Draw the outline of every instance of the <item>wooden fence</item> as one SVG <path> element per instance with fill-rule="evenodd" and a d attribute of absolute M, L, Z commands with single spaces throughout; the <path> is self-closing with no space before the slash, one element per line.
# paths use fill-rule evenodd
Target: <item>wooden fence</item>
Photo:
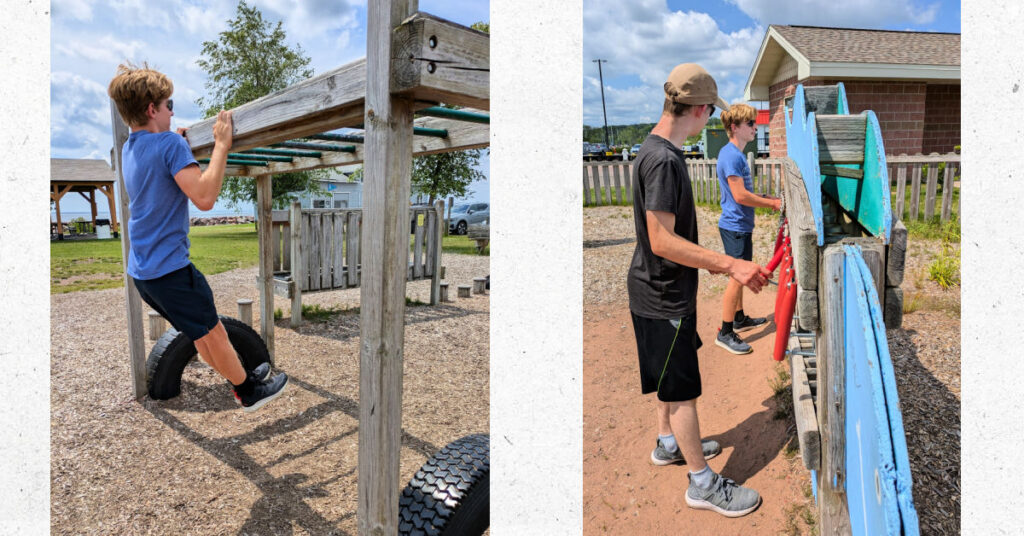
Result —
<path fill-rule="evenodd" d="M 937 214 L 942 221 L 948 221 L 954 214 L 959 215 L 959 180 L 961 172 L 960 155 L 951 153 L 943 155 L 932 153 L 931 155 L 887 156 L 888 172 L 893 197 L 892 210 L 904 220 L 930 220 Z M 632 205 L 633 162 L 583 162 L 583 190 L 584 206 L 617 205 Z M 686 163 L 694 194 L 696 203 L 718 203 L 720 191 L 716 168 L 718 159 L 688 159 Z M 779 196 L 783 158 L 770 158 L 754 159 L 752 153 L 747 155 L 752 174 L 755 193 Z M 940 163 L 944 166 L 940 185 L 939 171 Z M 909 188 L 909 203 L 904 202 Z M 922 187 L 925 188 L 923 201 L 921 197 Z"/>

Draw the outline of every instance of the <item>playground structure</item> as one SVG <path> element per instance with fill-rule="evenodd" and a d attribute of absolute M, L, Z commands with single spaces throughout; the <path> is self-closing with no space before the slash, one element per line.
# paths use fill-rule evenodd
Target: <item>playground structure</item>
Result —
<path fill-rule="evenodd" d="M 795 418 L 803 464 L 811 471 L 813 487 L 820 514 L 822 534 L 910 535 L 919 533 L 901 412 L 885 329 L 902 324 L 902 283 L 907 230 L 892 211 L 886 161 L 877 119 L 871 111 L 850 116 L 842 83 L 833 86 L 797 87 L 791 106 L 786 110 L 787 158 L 783 165 L 783 210 L 774 265 L 780 265 L 775 359 L 790 358 Z"/>
<path fill-rule="evenodd" d="M 337 279 L 347 281 L 356 273 L 360 290 L 360 343 L 358 525 L 360 534 L 416 533 L 431 527 L 442 530 L 454 504 L 452 497 L 436 498 L 444 493 L 444 478 L 414 478 L 408 487 L 422 511 L 403 494 L 403 508 L 411 507 L 416 515 L 403 515 L 399 525 L 399 449 L 401 445 L 402 365 L 406 282 L 409 270 L 409 206 L 412 156 L 484 147 L 489 143 L 488 117 L 473 111 L 439 108 L 440 103 L 485 111 L 489 106 L 489 44 L 488 35 L 417 11 L 416 0 L 396 0 L 368 4 L 367 57 L 233 109 L 233 144 L 226 174 L 256 179 L 259 228 L 259 286 L 260 334 L 272 361 L 274 357 L 273 317 L 274 263 L 271 187 L 272 174 L 364 162 L 364 206 L 359 221 L 357 269 L 340 270 Z M 135 398 L 140 399 L 148 392 L 141 300 L 127 272 L 124 277 L 132 380 Z M 185 137 L 199 160 L 212 153 L 214 118 L 193 125 Z M 489 464 L 476 439 L 465 468 L 452 464 L 451 472 L 478 475 Z M 129 200 L 124 187 L 120 150 L 113 151 L 125 228 L 129 217 Z M 337 266 L 334 254 L 298 262 L 308 274 Z M 115 149 L 123 146 L 129 132 L 111 103 Z M 297 224 L 291 228 L 291 240 L 309 249 L 312 244 L 303 241 Z M 364 128 L 363 135 L 329 133 L 340 128 Z M 127 258 L 130 247 L 127 230 L 122 233 L 122 255 Z M 436 246 L 434 268 L 439 266 L 440 248 Z M 418 240 L 413 254 L 421 252 Z"/>

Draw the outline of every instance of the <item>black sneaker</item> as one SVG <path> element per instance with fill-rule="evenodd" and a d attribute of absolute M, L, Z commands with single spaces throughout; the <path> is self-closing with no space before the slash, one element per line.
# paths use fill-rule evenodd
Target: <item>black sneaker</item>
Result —
<path fill-rule="evenodd" d="M 745 343 L 735 332 L 731 332 L 723 334 L 720 330 L 716 338 L 716 344 L 721 347 L 734 354 L 741 355 L 751 353 L 752 349 L 749 344 Z"/>
<path fill-rule="evenodd" d="M 743 320 L 733 322 L 733 329 L 737 332 L 744 331 L 767 324 L 767 318 L 763 317 L 755 317 L 745 316 Z"/>
<path fill-rule="evenodd" d="M 264 362 L 259 365 L 247 374 L 257 382 L 262 382 L 266 381 L 269 377 L 271 370 L 269 362 Z"/>
<path fill-rule="evenodd" d="M 234 391 L 235 398 L 241 403 L 245 412 L 253 412 L 278 397 L 283 391 L 288 381 L 288 377 L 286 373 L 281 373 L 271 379 L 261 382 L 257 382 L 251 392 L 246 395 L 241 395 L 236 391 Z"/>

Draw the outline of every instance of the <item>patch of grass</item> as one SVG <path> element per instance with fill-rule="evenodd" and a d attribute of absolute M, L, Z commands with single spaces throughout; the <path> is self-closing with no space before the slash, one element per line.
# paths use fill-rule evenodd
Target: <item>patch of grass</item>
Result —
<path fill-rule="evenodd" d="M 792 503 L 785 508 L 783 517 L 786 521 L 781 534 L 789 536 L 801 536 L 808 535 L 815 536 L 819 534 L 820 529 L 817 523 L 817 516 L 810 503 L 806 502 L 802 503 Z M 806 484 L 808 492 L 811 485 Z"/>
<path fill-rule="evenodd" d="M 50 252 L 51 260 L 51 294 L 123 287 L 123 270 L 120 240 L 66 240 L 51 242 Z M 191 260 L 202 273 L 210 275 L 237 268 L 256 265 L 258 247 L 255 227 L 251 224 L 194 227 L 190 231 L 189 238 L 191 242 Z"/>
<path fill-rule="evenodd" d="M 912 313 L 920 309 L 923 299 L 923 295 L 919 292 L 904 292 L 903 311 L 904 314 Z"/>
<path fill-rule="evenodd" d="M 793 402 L 790 394 L 791 384 L 791 377 L 788 370 L 785 365 L 780 363 L 775 365 L 775 377 L 769 379 L 768 382 L 773 392 L 772 398 L 775 402 L 775 408 L 773 414 L 773 419 L 778 420 L 790 419 L 793 414 Z"/>
<path fill-rule="evenodd" d="M 935 281 L 939 286 L 945 290 L 960 285 L 960 262 L 959 255 L 954 253 L 954 249 L 947 244 L 943 244 L 941 253 L 936 260 L 929 265 L 929 279 Z"/>
<path fill-rule="evenodd" d="M 472 255 L 477 255 L 476 246 L 476 242 L 463 235 L 450 235 L 442 237 L 442 253 L 450 253 Z M 489 244 L 484 250 L 482 255 L 489 256 L 490 250 Z"/>
<path fill-rule="evenodd" d="M 941 240 L 947 242 L 960 242 L 961 237 L 960 230 L 960 222 L 958 216 L 954 215 L 949 221 L 941 222 L 939 216 L 935 216 L 930 220 L 903 220 L 904 225 L 907 227 L 909 239 L 930 239 Z"/>

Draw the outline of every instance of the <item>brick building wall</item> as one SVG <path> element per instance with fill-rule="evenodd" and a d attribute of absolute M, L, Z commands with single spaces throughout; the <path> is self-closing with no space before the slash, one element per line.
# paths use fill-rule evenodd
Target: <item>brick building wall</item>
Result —
<path fill-rule="evenodd" d="M 926 154 L 934 152 L 942 154 L 952 152 L 955 146 L 960 145 L 961 113 L 960 85 L 931 85 L 927 86 L 926 95 L 924 137 L 921 150 Z"/>
<path fill-rule="evenodd" d="M 959 144 L 960 116 L 959 85 L 928 85 L 923 82 L 844 81 L 850 114 L 857 114 L 866 110 L 872 110 L 878 119 L 883 138 L 886 154 L 912 154 L 951 151 L 953 145 Z M 786 156 L 785 129 L 785 99 L 795 93 L 797 79 L 793 77 L 771 85 L 769 91 L 770 127 L 770 156 Z M 804 87 L 836 84 L 837 80 L 812 80 L 803 81 Z"/>

